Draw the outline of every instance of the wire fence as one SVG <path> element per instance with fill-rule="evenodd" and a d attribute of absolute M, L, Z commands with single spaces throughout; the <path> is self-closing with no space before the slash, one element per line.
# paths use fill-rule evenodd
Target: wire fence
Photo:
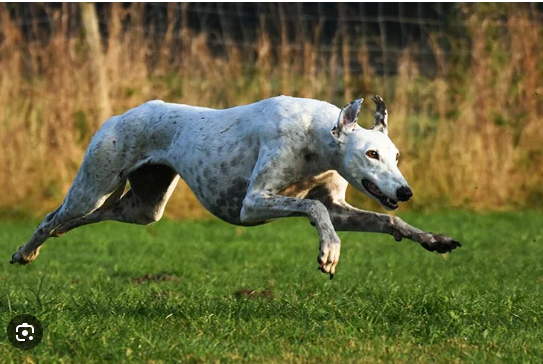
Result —
<path fill-rule="evenodd" d="M 207 33 L 207 43 L 217 55 L 225 54 L 229 47 L 236 47 L 246 52 L 253 52 L 259 35 L 266 32 L 271 42 L 271 48 L 277 51 L 287 42 L 290 51 L 302 51 L 305 42 L 309 41 L 318 46 L 318 53 L 324 57 L 337 50 L 338 45 L 348 39 L 349 47 L 342 57 L 352 57 L 352 70 L 360 66 L 356 60 L 358 48 L 363 44 L 375 71 L 380 74 L 391 74 L 397 71 L 396 62 L 407 47 L 418 59 L 422 72 L 432 74 L 436 68 L 435 51 L 431 46 L 429 38 L 438 44 L 442 55 L 464 57 L 470 56 L 470 48 L 462 45 L 470 41 L 467 19 L 470 7 L 465 5 L 446 3 L 177 3 L 121 4 L 124 29 L 137 29 L 143 37 L 151 37 L 158 46 L 168 34 L 172 48 L 176 49 L 186 35 L 183 30 L 189 29 L 192 34 Z M 35 41 L 48 42 L 47 36 L 57 27 L 63 26 L 68 34 L 81 34 L 78 4 L 8 4 L 4 9 L 10 16 L 13 22 L 24 29 L 24 33 Z M 98 11 L 100 28 L 105 44 L 108 37 L 113 4 L 95 4 Z M 542 4 L 527 4 L 535 16 L 541 17 Z M 497 13 L 493 20 L 497 25 L 505 25 L 508 20 Z"/>
<path fill-rule="evenodd" d="M 109 117 L 152 99 L 218 108 L 240 105 L 281 94 L 325 100 L 337 105 L 374 92 L 384 96 L 394 114 L 394 139 L 411 162 L 404 165 L 407 176 L 417 176 L 418 189 L 428 191 L 426 203 L 489 207 L 530 206 L 541 193 L 540 172 L 543 164 L 541 148 L 542 78 L 541 5 L 512 3 L 458 4 L 388 4 L 358 3 L 354 4 L 182 3 L 153 4 L 135 3 L 92 4 L 0 3 L 0 167 L 0 186 L 14 193 L 0 195 L 0 208 L 33 210 L 52 208 L 70 184 L 93 132 Z M 183 193 L 179 195 L 176 216 L 192 216 L 198 203 Z M 47 158 L 62 150 L 58 158 Z M 363 112 L 370 113 L 369 103 Z"/>

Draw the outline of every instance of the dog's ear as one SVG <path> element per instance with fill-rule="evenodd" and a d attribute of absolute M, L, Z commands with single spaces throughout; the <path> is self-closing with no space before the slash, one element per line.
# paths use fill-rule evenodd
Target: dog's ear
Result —
<path fill-rule="evenodd" d="M 388 135 L 388 115 L 385 101 L 380 96 L 376 95 L 372 95 L 372 99 L 376 104 L 376 110 L 373 124 L 371 128 L 373 130 L 381 131 L 386 135 Z"/>
<path fill-rule="evenodd" d="M 341 134 L 345 134 L 354 131 L 357 125 L 357 121 L 363 99 L 355 100 L 344 106 L 339 115 L 337 123 L 331 131 L 332 135 L 336 138 L 340 138 Z"/>

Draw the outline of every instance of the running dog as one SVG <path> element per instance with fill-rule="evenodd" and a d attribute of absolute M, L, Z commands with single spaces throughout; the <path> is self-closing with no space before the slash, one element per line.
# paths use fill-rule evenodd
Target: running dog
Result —
<path fill-rule="evenodd" d="M 110 118 L 93 137 L 80 168 L 68 193 L 60 207 L 46 216 L 29 241 L 12 256 L 11 263 L 28 264 L 36 258 L 43 243 L 50 237 L 57 237 L 79 226 L 109 220 L 146 225 L 157 221 L 162 217 L 166 204 L 181 176 L 204 206 L 218 218 L 235 225 L 250 226 L 266 223 L 282 217 L 306 216 L 318 231 L 320 243 L 319 270 L 333 277 L 340 254 L 340 240 L 336 231 L 376 232 L 390 234 L 398 241 L 405 238 L 418 242 L 427 250 L 445 253 L 459 247 L 460 243 L 446 236 L 423 231 L 409 225 L 398 217 L 355 209 L 344 200 L 348 183 L 380 203 L 387 210 L 397 210 L 399 201 L 407 201 L 414 195 L 397 166 L 399 152 L 388 136 L 387 109 L 382 97 L 373 95 L 376 108 L 372 128 L 365 129 L 356 124 L 363 99 L 354 100 L 342 109 L 322 101 L 281 96 L 242 106 L 221 110 L 155 101 L 150 101 L 121 115 Z M 131 188 L 124 193 L 127 180 Z"/>

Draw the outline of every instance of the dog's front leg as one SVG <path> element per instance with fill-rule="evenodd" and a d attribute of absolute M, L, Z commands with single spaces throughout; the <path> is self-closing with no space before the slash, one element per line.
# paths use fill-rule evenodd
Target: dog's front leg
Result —
<path fill-rule="evenodd" d="M 245 198 L 241 214 L 241 221 L 244 223 L 256 223 L 272 219 L 284 217 L 303 216 L 307 216 L 312 224 L 317 228 L 320 239 L 320 252 L 318 257 L 319 269 L 324 273 L 329 273 L 332 279 L 339 260 L 340 250 L 340 240 L 335 231 L 330 218 L 328 211 L 322 202 L 313 200 L 309 200 L 294 198 L 278 195 L 259 193 L 252 193 Z"/>
<path fill-rule="evenodd" d="M 352 231 L 369 232 L 386 233 L 392 235 L 398 242 L 405 238 L 421 243 L 422 247 L 430 251 L 436 251 L 440 253 L 444 253 L 449 252 L 461 246 L 459 242 L 447 236 L 423 231 L 408 224 L 398 217 L 394 216 L 361 210 L 344 203 L 345 204 L 335 204 L 329 207 L 329 212 L 334 226 L 337 231 Z"/>

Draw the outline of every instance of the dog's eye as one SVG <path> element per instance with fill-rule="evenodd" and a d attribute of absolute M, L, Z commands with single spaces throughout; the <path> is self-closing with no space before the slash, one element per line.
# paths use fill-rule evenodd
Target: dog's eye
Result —
<path fill-rule="evenodd" d="M 396 161 L 400 160 L 399 159 L 400 154 L 398 152 L 396 156 Z"/>
<path fill-rule="evenodd" d="M 366 152 L 366 155 L 370 158 L 374 159 L 379 160 L 379 155 L 376 151 L 370 150 Z"/>

